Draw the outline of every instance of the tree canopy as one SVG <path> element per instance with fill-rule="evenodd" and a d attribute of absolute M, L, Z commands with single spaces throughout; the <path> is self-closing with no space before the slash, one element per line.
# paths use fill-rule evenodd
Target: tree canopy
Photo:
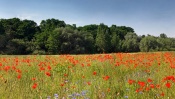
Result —
<path fill-rule="evenodd" d="M 98 24 L 93 24 L 82 26 L 77 27 L 76 24 L 66 24 L 64 21 L 52 18 L 50 19 L 42 20 L 38 26 L 36 22 L 29 20 L 21 20 L 18 18 L 12 18 L 8 19 L 0 19 L 0 54 L 20 54 L 18 55 L 25 54 L 86 54 L 103 53 L 126 52 L 137 52 L 141 51 L 145 52 L 154 51 L 175 51 L 175 38 L 171 37 L 167 37 L 166 33 L 162 33 L 158 36 L 153 36 L 149 34 L 147 36 L 143 35 L 139 36 L 135 33 L 134 29 L 130 27 L 114 25 L 108 26 L 103 23 Z"/>

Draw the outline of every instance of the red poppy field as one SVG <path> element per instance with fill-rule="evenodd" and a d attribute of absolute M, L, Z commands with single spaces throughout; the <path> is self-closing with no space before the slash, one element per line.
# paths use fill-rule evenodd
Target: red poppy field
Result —
<path fill-rule="evenodd" d="M 135 54 L 125 53 L 101 54 L 87 55 L 40 55 L 16 56 L 0 56 L 0 95 L 1 99 L 126 99 L 164 99 L 175 99 L 175 52 L 157 52 L 155 53 L 139 53 Z"/>

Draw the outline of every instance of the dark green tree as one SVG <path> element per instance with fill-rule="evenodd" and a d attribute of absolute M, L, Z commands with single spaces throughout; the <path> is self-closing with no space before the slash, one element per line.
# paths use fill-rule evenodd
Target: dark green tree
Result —
<path fill-rule="evenodd" d="M 130 33 L 132 32 L 128 33 L 125 35 L 125 39 L 122 46 L 123 47 L 123 51 L 124 50 L 127 52 L 138 52 L 139 50 L 139 46 L 138 37 L 136 33 Z"/>
<path fill-rule="evenodd" d="M 98 29 L 96 39 L 96 43 L 95 44 L 97 48 L 97 51 L 102 52 L 108 52 L 110 50 L 111 46 L 110 47 L 111 43 L 110 45 L 110 39 L 108 26 L 107 26 L 102 23 L 98 26 Z"/>
<path fill-rule="evenodd" d="M 40 24 L 40 26 L 42 33 L 43 31 L 47 32 L 45 31 L 50 32 L 52 31 L 56 28 L 63 27 L 67 26 L 66 25 L 64 21 L 61 21 L 57 19 L 51 18 L 53 19 L 42 20 Z"/>
<path fill-rule="evenodd" d="M 146 52 L 152 51 L 156 51 L 157 47 L 158 47 L 158 43 L 156 39 L 156 37 L 152 36 L 147 36 L 143 38 L 140 42 L 140 43 L 139 47 L 141 51 Z"/>
<path fill-rule="evenodd" d="M 111 52 L 115 52 L 120 51 L 120 40 L 117 30 L 117 26 L 116 25 L 112 25 L 110 28 L 111 36 Z"/>

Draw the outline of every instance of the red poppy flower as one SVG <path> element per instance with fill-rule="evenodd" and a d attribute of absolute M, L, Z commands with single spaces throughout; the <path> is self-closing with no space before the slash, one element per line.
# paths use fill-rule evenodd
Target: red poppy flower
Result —
<path fill-rule="evenodd" d="M 156 88 L 160 88 L 160 85 L 156 85 Z"/>
<path fill-rule="evenodd" d="M 21 73 L 22 71 L 19 69 L 16 70 L 17 73 Z"/>
<path fill-rule="evenodd" d="M 3 69 L 7 72 L 10 68 L 10 66 L 5 66 Z"/>
<path fill-rule="evenodd" d="M 148 78 L 147 81 L 148 82 L 152 82 L 152 79 Z"/>
<path fill-rule="evenodd" d="M 95 71 L 94 70 L 93 75 L 96 75 L 98 73 Z"/>
<path fill-rule="evenodd" d="M 51 73 L 49 72 L 44 73 L 48 76 L 51 76 Z"/>
<path fill-rule="evenodd" d="M 21 78 L 21 74 L 18 74 L 17 78 L 20 79 Z"/>
<path fill-rule="evenodd" d="M 138 81 L 138 84 L 142 87 L 146 86 L 145 85 L 145 82 Z"/>
<path fill-rule="evenodd" d="M 91 82 L 87 82 L 88 85 L 91 85 Z"/>
<path fill-rule="evenodd" d="M 159 95 L 164 96 L 164 93 L 163 92 Z"/>
<path fill-rule="evenodd" d="M 37 83 L 34 83 L 32 87 L 34 89 L 38 88 L 37 87 Z"/>
<path fill-rule="evenodd" d="M 46 69 L 44 67 L 40 67 L 40 71 L 41 71 Z"/>
<path fill-rule="evenodd" d="M 155 87 L 154 84 L 150 84 L 150 87 L 153 88 Z"/>
<path fill-rule="evenodd" d="M 166 84 L 167 89 L 168 88 L 172 87 L 171 86 L 171 85 L 168 81 Z"/>
<path fill-rule="evenodd" d="M 102 77 L 104 78 L 102 79 L 107 80 L 111 77 L 107 75 L 107 76 Z"/>
<path fill-rule="evenodd" d="M 51 70 L 51 66 L 50 65 L 46 68 L 49 70 Z"/>
<path fill-rule="evenodd" d="M 130 85 L 134 83 L 136 81 L 129 79 L 128 82 Z"/>
<path fill-rule="evenodd" d="M 33 81 L 37 80 L 35 79 L 37 78 L 32 78 Z"/>
<path fill-rule="evenodd" d="M 147 86 L 145 90 L 148 91 L 151 89 L 148 87 Z"/>

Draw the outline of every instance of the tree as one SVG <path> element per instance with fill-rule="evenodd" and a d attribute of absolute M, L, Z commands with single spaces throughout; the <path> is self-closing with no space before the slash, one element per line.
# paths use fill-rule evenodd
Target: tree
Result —
<path fill-rule="evenodd" d="M 42 20 L 40 24 L 40 29 L 41 27 L 42 32 L 45 31 L 50 32 L 54 30 L 56 28 L 63 27 L 67 26 L 66 25 L 64 21 L 61 21 L 57 19 L 51 18 L 53 19 Z"/>
<path fill-rule="evenodd" d="M 110 41 L 109 30 L 107 26 L 102 23 L 98 26 L 98 29 L 96 39 L 96 44 L 95 45 L 97 46 L 97 50 L 100 52 L 108 52 L 110 47 L 112 47 L 110 45 Z"/>
<path fill-rule="evenodd" d="M 158 43 L 155 37 L 153 36 L 147 36 L 143 38 L 140 42 L 140 47 L 139 45 L 140 50 L 144 52 L 155 51 L 158 46 L 157 47 Z"/>
<path fill-rule="evenodd" d="M 2 24 L 0 20 L 0 35 L 6 34 L 5 33 L 4 26 Z"/>
<path fill-rule="evenodd" d="M 125 35 L 130 32 L 134 33 L 134 29 L 130 27 L 122 26 L 118 26 L 117 29 L 118 34 L 120 39 L 123 40 L 125 39 Z"/>
<path fill-rule="evenodd" d="M 163 33 L 161 33 L 160 36 L 160 38 L 167 38 L 167 35 Z"/>
<path fill-rule="evenodd" d="M 132 32 L 128 33 L 125 35 L 125 39 L 122 46 L 123 50 L 125 50 L 127 52 L 138 52 L 139 50 L 139 46 L 138 37 L 136 33 L 130 33 Z"/>
<path fill-rule="evenodd" d="M 14 18 L 10 19 L 1 19 L 1 23 L 3 26 L 4 27 L 4 31 L 6 35 L 7 36 L 11 39 L 12 39 L 18 36 L 19 35 L 17 31 L 21 21 L 20 20 L 19 18 Z"/>
<path fill-rule="evenodd" d="M 33 21 L 29 20 L 25 20 L 21 21 L 21 24 L 20 24 L 17 31 L 19 35 L 18 36 L 19 39 L 24 39 L 28 41 L 31 41 L 34 36 L 38 31 L 39 33 L 39 27 L 36 25 L 38 24 Z"/>
<path fill-rule="evenodd" d="M 88 54 L 92 53 L 95 53 L 95 48 L 94 44 L 95 46 L 95 41 L 92 34 L 88 32 L 86 32 L 80 31 L 80 35 L 82 35 L 83 39 L 83 45 L 85 49 L 85 53 L 90 53 Z"/>
<path fill-rule="evenodd" d="M 96 38 L 98 26 L 99 25 L 93 24 L 89 25 L 86 25 L 82 27 L 80 27 L 76 28 L 80 31 L 88 32 L 88 33 L 92 34 L 94 39 Z"/>
<path fill-rule="evenodd" d="M 110 28 L 111 36 L 111 52 L 115 52 L 120 50 L 120 40 L 117 30 L 117 26 L 116 25 L 112 25 Z"/>
<path fill-rule="evenodd" d="M 22 54 L 26 54 L 26 47 L 27 49 L 26 44 L 22 39 L 13 39 L 9 41 L 6 46 L 8 50 L 6 50 L 6 53 L 9 54 L 14 54 L 16 55 L 19 54 L 17 55 Z"/>
<path fill-rule="evenodd" d="M 51 33 L 47 40 L 46 44 L 47 50 L 48 48 L 48 53 L 52 54 L 56 54 L 60 53 L 61 48 L 60 50 L 61 45 L 60 47 L 61 43 L 60 45 L 61 35 L 62 33 L 64 28 L 56 28 L 52 33 L 52 35 Z"/>

